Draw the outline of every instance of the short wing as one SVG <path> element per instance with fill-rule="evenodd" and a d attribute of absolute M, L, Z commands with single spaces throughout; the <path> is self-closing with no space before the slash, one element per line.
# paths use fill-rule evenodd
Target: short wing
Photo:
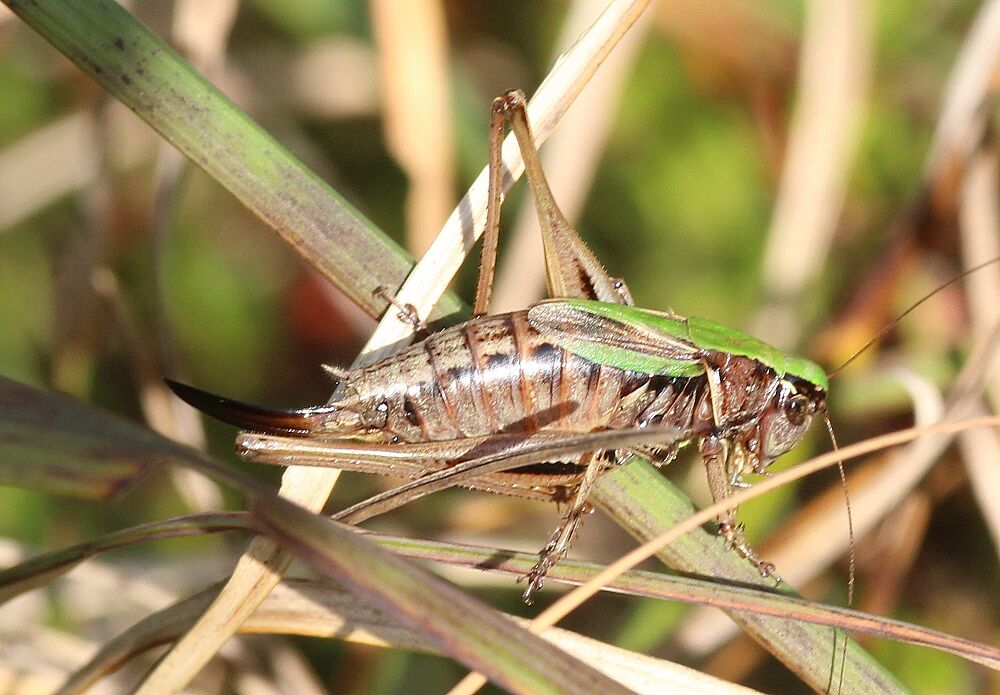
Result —
<path fill-rule="evenodd" d="M 579 356 L 597 363 L 645 373 L 682 377 L 697 376 L 705 371 L 701 362 L 703 353 L 687 339 L 687 325 L 685 321 L 665 314 L 620 305 L 576 299 L 557 299 L 539 302 L 528 310 L 528 320 L 533 328 L 543 334 L 555 344 Z"/>

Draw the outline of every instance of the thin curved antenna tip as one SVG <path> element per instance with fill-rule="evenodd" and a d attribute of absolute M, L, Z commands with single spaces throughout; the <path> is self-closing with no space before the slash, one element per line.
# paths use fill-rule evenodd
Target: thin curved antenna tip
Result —
<path fill-rule="evenodd" d="M 859 349 L 854 353 L 843 363 L 827 375 L 830 380 L 851 364 L 864 353 L 883 338 L 887 333 L 909 314 L 942 290 L 975 272 L 1000 261 L 1000 257 L 995 257 L 965 270 L 927 293 L 883 327 Z"/>
<path fill-rule="evenodd" d="M 838 462 L 838 468 L 845 499 L 845 506 L 848 524 L 849 540 L 850 551 L 849 556 L 848 589 L 847 603 L 849 608 L 853 602 L 855 578 L 855 542 L 853 517 L 843 460 Z M 834 453 L 840 450 L 835 435 L 828 413 L 824 412 L 823 417 Z"/>
<path fill-rule="evenodd" d="M 849 537 L 849 551 L 847 597 L 846 603 L 849 609 L 853 606 L 856 575 L 856 546 L 853 521 L 853 516 L 843 460 L 838 460 L 837 464 L 842 488 L 844 495 Z M 839 448 L 828 412 L 824 411 L 823 416 L 826 427 L 831 443 L 833 451 L 838 452 Z M 846 662 L 847 642 L 843 646 L 843 652 L 841 660 L 840 684 L 842 684 Z"/>

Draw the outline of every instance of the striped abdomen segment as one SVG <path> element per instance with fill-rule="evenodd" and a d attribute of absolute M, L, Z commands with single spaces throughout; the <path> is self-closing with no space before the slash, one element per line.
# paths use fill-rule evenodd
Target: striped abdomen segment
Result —
<path fill-rule="evenodd" d="M 635 389 L 645 377 L 589 362 L 551 344 L 528 324 L 525 311 L 478 318 L 438 333 L 378 363 L 352 373 L 348 381 L 348 395 L 339 405 L 356 413 L 367 428 L 384 431 L 387 438 L 410 442 L 449 439 L 517 431 L 532 432 L 543 429 L 585 432 L 609 426 L 617 414 L 623 394 Z"/>

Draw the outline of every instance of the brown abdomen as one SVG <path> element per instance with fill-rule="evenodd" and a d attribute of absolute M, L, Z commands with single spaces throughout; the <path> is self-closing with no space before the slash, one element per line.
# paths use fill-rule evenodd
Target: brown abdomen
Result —
<path fill-rule="evenodd" d="M 584 432 L 606 427 L 617 414 L 622 395 L 640 386 L 641 377 L 613 367 L 596 365 L 553 345 L 529 325 L 524 311 L 479 318 L 440 332 L 380 362 L 350 374 L 347 395 L 338 405 L 355 413 L 372 433 L 384 432 L 386 438 L 410 442 L 449 439 L 516 431 L 531 432 L 542 429 Z"/>

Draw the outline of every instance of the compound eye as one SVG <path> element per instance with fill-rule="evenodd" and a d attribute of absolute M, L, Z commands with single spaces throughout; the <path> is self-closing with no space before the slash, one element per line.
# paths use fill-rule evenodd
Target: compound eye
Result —
<path fill-rule="evenodd" d="M 801 426 L 805 421 L 808 415 L 809 407 L 809 400 L 805 395 L 797 394 L 787 399 L 784 405 L 785 416 L 793 426 Z"/>

